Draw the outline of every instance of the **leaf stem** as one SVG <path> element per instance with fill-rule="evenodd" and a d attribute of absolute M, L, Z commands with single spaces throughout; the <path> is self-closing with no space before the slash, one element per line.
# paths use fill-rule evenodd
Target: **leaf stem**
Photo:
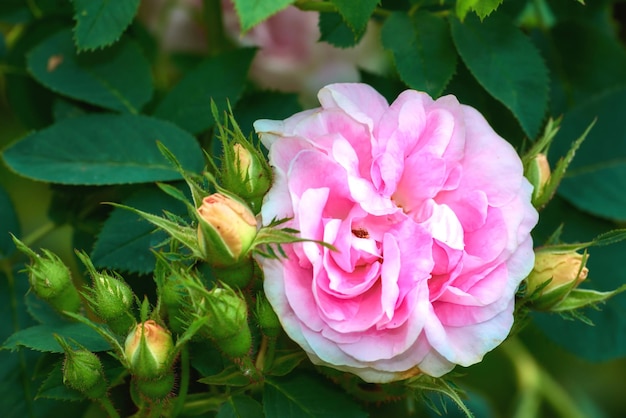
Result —
<path fill-rule="evenodd" d="M 585 415 L 581 413 L 575 402 L 558 382 L 553 379 L 546 370 L 541 367 L 518 338 L 512 338 L 502 345 L 502 350 L 509 358 L 515 368 L 521 393 L 520 401 L 516 412 L 515 417 L 535 416 L 540 406 L 540 397 L 544 398 L 552 407 L 558 415 L 564 418 L 585 418 Z"/>

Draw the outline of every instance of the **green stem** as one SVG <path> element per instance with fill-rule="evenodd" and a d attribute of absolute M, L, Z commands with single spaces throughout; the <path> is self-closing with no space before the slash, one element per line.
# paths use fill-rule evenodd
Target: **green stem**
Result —
<path fill-rule="evenodd" d="M 520 403 L 515 417 L 528 417 L 531 410 L 537 411 L 539 407 L 539 398 L 542 397 L 550 404 L 558 415 L 564 418 L 585 418 L 584 414 L 581 413 L 575 402 L 564 389 L 561 385 L 556 382 L 537 362 L 518 338 L 513 338 L 502 345 L 502 350 L 510 359 L 516 371 L 521 394 Z"/>
<path fill-rule="evenodd" d="M 58 226 L 54 222 L 48 221 L 33 231 L 22 239 L 22 241 L 27 247 L 31 247 L 34 243 L 38 241 L 53 231 Z"/>
<path fill-rule="evenodd" d="M 265 355 L 267 350 L 268 344 L 268 337 L 264 335 L 262 338 L 258 354 L 255 363 L 255 367 L 259 370 L 263 371 L 264 370 L 265 362 Z"/>
<path fill-rule="evenodd" d="M 180 387 L 179 392 L 172 411 L 172 417 L 175 417 L 179 415 L 183 409 L 187 395 L 189 386 L 190 370 L 189 354 L 187 344 L 181 349 L 180 366 L 181 370 L 180 381 Z"/>
<path fill-rule="evenodd" d="M 119 414 L 111 402 L 107 397 L 104 397 L 100 399 L 99 400 L 100 405 L 104 408 L 107 413 L 108 417 L 113 418 L 120 418 Z"/>
<path fill-rule="evenodd" d="M 203 10 L 204 12 L 203 16 L 206 23 L 206 37 L 208 48 L 208 55 L 212 56 L 216 55 L 225 50 L 228 43 L 224 30 L 222 15 L 222 7 L 221 0 L 204 0 Z"/>
<path fill-rule="evenodd" d="M 27 0 L 28 7 L 35 18 L 37 19 L 42 18 L 43 14 L 42 10 L 38 7 L 34 0 Z"/>

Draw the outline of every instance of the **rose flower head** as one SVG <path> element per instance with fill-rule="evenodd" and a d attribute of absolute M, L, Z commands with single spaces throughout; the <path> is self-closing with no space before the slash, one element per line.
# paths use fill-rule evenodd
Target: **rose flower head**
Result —
<path fill-rule="evenodd" d="M 390 105 L 380 94 L 365 84 L 334 84 L 321 89 L 318 95 L 321 107 L 298 113 L 282 121 L 260 120 L 253 125 L 269 152 L 270 163 L 274 169 L 274 182 L 264 201 L 261 212 L 264 225 L 275 219 L 289 219 L 286 225 L 298 231 L 302 238 L 330 243 L 336 251 L 312 241 L 285 245 L 286 259 L 257 258 L 265 276 L 264 291 L 287 334 L 305 350 L 314 363 L 354 373 L 369 382 L 390 382 L 422 373 L 440 377 L 458 365 L 468 366 L 476 363 L 506 338 L 513 323 L 514 298 L 519 285 L 533 268 L 534 256 L 530 232 L 539 218 L 531 203 L 532 185 L 524 178 L 522 163 L 512 146 L 498 135 L 476 109 L 461 104 L 451 95 L 434 100 L 426 94 L 408 89 Z"/>

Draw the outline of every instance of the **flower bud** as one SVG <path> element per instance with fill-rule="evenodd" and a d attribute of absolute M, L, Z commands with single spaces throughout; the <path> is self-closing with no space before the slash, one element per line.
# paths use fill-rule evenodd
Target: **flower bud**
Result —
<path fill-rule="evenodd" d="M 171 331 L 178 334 L 182 334 L 185 329 L 185 315 L 184 313 L 186 304 L 185 298 L 187 294 L 184 285 L 184 281 L 182 277 L 175 273 L 173 273 L 166 277 L 159 291 L 160 300 L 166 311 L 168 324 Z"/>
<path fill-rule="evenodd" d="M 129 330 L 136 323 L 134 318 L 130 312 L 134 301 L 134 295 L 129 285 L 120 279 L 104 273 L 97 273 L 92 276 L 93 281 L 93 285 L 89 299 L 94 310 L 99 317 L 107 323 L 114 332 L 121 335 L 125 335 Z"/>
<path fill-rule="evenodd" d="M 172 361 L 171 357 L 174 347 L 173 341 L 170 333 L 167 329 L 160 326 L 153 320 L 148 320 L 144 322 L 137 324 L 127 337 L 125 343 L 125 355 L 132 374 L 143 379 L 153 379 L 163 375 L 170 370 Z"/>
<path fill-rule="evenodd" d="M 527 291 L 529 295 L 533 297 L 532 301 L 534 309 L 543 310 L 549 309 L 564 300 L 573 288 L 579 285 L 588 276 L 588 269 L 585 265 L 587 256 L 574 251 L 564 252 L 556 252 L 539 250 L 536 254 L 535 265 L 527 279 Z"/>
<path fill-rule="evenodd" d="M 544 192 L 547 184 L 550 179 L 551 173 L 549 163 L 546 155 L 542 153 L 538 153 L 528 164 L 525 174 L 528 180 L 533 186 L 532 198 L 533 202 L 538 200 Z"/>
<path fill-rule="evenodd" d="M 74 286 L 69 268 L 64 264 L 58 256 L 47 250 L 43 250 L 44 255 L 42 256 L 33 251 L 15 237 L 13 237 L 16 247 L 22 252 L 31 258 L 31 264 L 26 267 L 29 274 L 29 282 L 32 290 L 37 296 L 46 301 L 58 311 L 76 312 L 80 309 L 81 303 L 80 297 L 77 290 Z"/>
<path fill-rule="evenodd" d="M 251 335 L 247 320 L 247 306 L 244 300 L 230 288 L 216 288 L 208 292 L 206 301 L 207 309 L 207 313 L 211 318 L 205 327 L 205 331 L 215 342 L 224 353 L 232 357 L 242 357 L 248 353 L 251 345 Z"/>
<path fill-rule="evenodd" d="M 260 209 L 263 197 L 269 189 L 271 185 L 271 171 L 265 159 L 260 156 L 257 151 L 254 153 L 239 143 L 233 144 L 233 153 L 235 161 L 235 170 L 237 173 L 237 181 L 233 181 L 229 188 L 231 190 L 248 201 L 254 209 Z"/>
<path fill-rule="evenodd" d="M 97 355 L 83 348 L 75 350 L 71 347 L 61 338 L 55 337 L 65 352 L 65 357 L 63 365 L 63 383 L 67 386 L 80 392 L 91 399 L 98 399 L 106 395 L 107 385 L 104 376 L 104 370 L 101 362 Z"/>
<path fill-rule="evenodd" d="M 197 210 L 199 224 L 198 231 L 198 238 L 199 246 L 205 260 L 214 266 L 221 267 L 229 266 L 236 264 L 246 256 L 257 233 L 257 224 L 256 219 L 248 207 L 242 203 L 222 194 L 216 193 L 204 198 L 202 204 Z"/>
<path fill-rule="evenodd" d="M 256 301 L 256 316 L 260 327 L 263 333 L 264 334 L 269 337 L 277 337 L 281 330 L 281 325 L 278 317 L 267 299 L 263 293 L 258 293 Z"/>

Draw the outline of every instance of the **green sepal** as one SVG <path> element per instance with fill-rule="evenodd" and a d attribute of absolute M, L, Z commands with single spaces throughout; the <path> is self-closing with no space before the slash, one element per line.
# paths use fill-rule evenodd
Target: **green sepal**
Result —
<path fill-rule="evenodd" d="M 132 211 L 154 225 L 160 228 L 170 235 L 174 239 L 189 249 L 190 249 L 194 257 L 198 258 L 202 258 L 202 254 L 198 245 L 197 234 L 196 229 L 187 225 L 183 225 L 172 220 L 161 217 L 127 206 L 115 203 L 109 203 L 110 205 Z"/>
<path fill-rule="evenodd" d="M 571 311 L 586 307 L 592 307 L 605 302 L 610 298 L 626 290 L 626 284 L 625 284 L 612 291 L 603 292 L 590 289 L 582 289 L 578 288 L 571 290 L 567 297 L 558 304 L 549 309 L 554 312 L 563 313 L 561 312 Z"/>

